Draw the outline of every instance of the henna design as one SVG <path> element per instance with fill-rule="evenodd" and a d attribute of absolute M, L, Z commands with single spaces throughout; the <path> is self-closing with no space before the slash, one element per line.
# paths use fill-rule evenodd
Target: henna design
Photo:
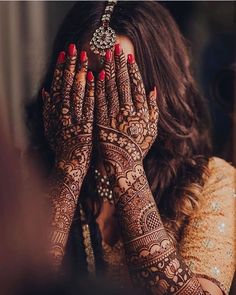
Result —
<path fill-rule="evenodd" d="M 130 79 L 127 68 L 127 64 L 126 59 L 124 53 L 120 50 L 119 45 L 118 43 L 116 46 L 116 51 L 119 54 L 115 54 L 115 64 L 117 79 L 117 84 L 119 95 L 120 104 L 122 108 L 129 109 L 133 105 L 131 93 L 130 83 Z"/>
<path fill-rule="evenodd" d="M 116 83 L 115 70 L 115 66 L 114 61 L 112 58 L 112 52 L 109 50 L 107 53 L 109 53 L 109 59 L 107 56 L 108 54 L 106 54 L 105 64 L 104 65 L 105 70 L 106 74 L 106 94 L 108 98 L 108 114 L 112 117 L 110 118 L 115 118 L 117 115 L 119 111 L 119 98 L 118 91 Z"/>
<path fill-rule="evenodd" d="M 130 76 L 130 80 L 132 81 L 131 85 L 132 93 L 135 99 L 134 100 L 134 104 L 137 111 L 143 110 L 144 115 L 148 113 L 148 109 L 146 95 L 144 85 L 142 79 L 137 63 L 131 62 L 133 63 L 128 63 L 128 67 Z"/>
<path fill-rule="evenodd" d="M 85 94 L 86 80 L 86 76 L 88 65 L 88 61 L 87 59 L 81 64 L 81 68 L 80 71 L 76 74 L 74 83 L 72 89 L 71 93 L 72 99 L 72 108 L 74 108 L 74 114 L 76 114 L 77 118 L 80 118 L 82 116 L 82 112 L 83 100 Z M 75 119 L 76 121 L 76 118 L 72 118 Z"/>
<path fill-rule="evenodd" d="M 156 94 L 155 90 L 150 94 L 149 99 L 151 102 L 149 111 L 147 103 L 145 108 L 141 108 L 138 110 L 133 109 L 137 104 L 136 99 L 139 99 L 138 91 L 135 85 L 139 85 L 138 89 L 142 88 L 143 101 L 147 100 L 142 80 L 137 83 L 137 78 L 142 76 L 133 73 L 135 68 L 135 73 L 138 72 L 138 68 L 135 62 L 127 68 L 123 51 L 119 56 L 115 55 L 117 74 L 118 87 L 120 96 L 120 109 L 115 118 L 111 118 L 105 93 L 107 93 L 108 98 L 113 96 L 109 95 L 111 89 L 105 81 L 98 79 L 96 87 L 97 107 L 97 122 L 99 126 L 99 131 L 102 145 L 109 145 L 109 148 L 103 148 L 105 152 L 111 148 L 120 149 L 120 157 L 125 158 L 130 158 L 129 155 L 124 155 L 124 151 L 129 154 L 131 153 L 133 161 L 142 161 L 148 151 L 156 138 L 157 132 L 158 109 L 156 99 Z M 106 77 L 110 77 L 112 75 L 109 71 L 110 67 L 105 67 Z M 127 88 L 134 89 L 126 91 L 127 86 L 123 87 L 122 84 L 132 85 Z M 150 121 L 149 117 L 153 118 Z"/>
<path fill-rule="evenodd" d="M 63 75 L 62 73 L 63 65 L 57 65 L 54 76 L 53 85 L 51 88 L 50 94 L 43 90 L 44 109 L 43 110 L 45 134 L 55 155 L 55 168 L 53 173 L 50 178 L 50 191 L 49 193 L 52 206 L 52 225 L 51 240 L 52 244 L 51 251 L 54 266 L 58 269 L 64 254 L 64 250 L 75 209 L 78 197 L 83 180 L 89 166 L 92 146 L 93 116 L 94 110 L 94 81 L 92 80 L 86 82 L 87 60 L 82 63 L 81 68 L 76 71 L 76 51 L 73 55 L 68 55 Z"/>
<path fill-rule="evenodd" d="M 109 121 L 108 116 L 108 108 L 106 100 L 105 88 L 105 84 L 104 81 L 98 80 L 96 86 L 96 97 L 100 99 L 97 99 L 96 102 L 96 106 L 97 116 L 95 116 L 99 119 L 97 119 L 102 125 L 108 124 Z"/>
<path fill-rule="evenodd" d="M 198 280 L 184 262 L 178 253 L 172 239 L 165 229 L 148 183 L 142 163 L 144 158 L 157 136 L 158 110 L 156 88 L 147 97 L 138 67 L 134 59 L 130 58 L 130 62 L 127 67 L 123 52 L 115 55 L 116 71 L 116 77 L 119 96 L 120 108 L 115 118 L 111 118 L 107 101 L 104 93 L 112 90 L 103 81 L 98 80 L 96 87 L 97 108 L 102 107 L 96 114 L 103 114 L 97 118 L 99 137 L 104 160 L 104 164 L 114 192 L 114 201 L 124 243 L 127 263 L 134 285 L 145 290 L 149 294 L 162 294 L 203 295 L 204 293 Z M 109 68 L 105 66 L 106 76 L 110 77 Z M 108 93 L 107 98 L 113 97 Z"/>
<path fill-rule="evenodd" d="M 64 66 L 65 56 L 65 52 L 63 51 L 61 51 L 59 55 L 57 63 L 55 68 L 52 85 L 51 86 L 50 93 L 52 93 L 52 95 L 53 101 L 57 102 L 58 101 L 58 97 L 60 97 L 60 93 L 62 85 L 62 81 Z"/>

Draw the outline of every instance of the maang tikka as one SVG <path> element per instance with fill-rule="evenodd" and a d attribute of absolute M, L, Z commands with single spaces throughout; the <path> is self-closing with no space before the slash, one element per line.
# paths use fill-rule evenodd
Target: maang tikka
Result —
<path fill-rule="evenodd" d="M 106 54 L 106 51 L 114 46 L 116 41 L 116 36 L 115 31 L 109 26 L 112 13 L 117 2 L 116 0 L 108 0 L 105 7 L 104 13 L 102 16 L 101 21 L 102 25 L 97 29 L 96 29 L 90 42 L 90 47 L 92 51 L 96 54 L 99 54 L 101 57 L 100 61 L 103 63 L 105 54 Z"/>

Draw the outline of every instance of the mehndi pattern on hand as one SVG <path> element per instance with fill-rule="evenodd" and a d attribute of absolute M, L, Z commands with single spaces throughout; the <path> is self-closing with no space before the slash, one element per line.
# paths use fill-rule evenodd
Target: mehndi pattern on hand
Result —
<path fill-rule="evenodd" d="M 94 78 L 92 72 L 87 72 L 88 60 L 85 52 L 82 51 L 80 55 L 80 65 L 77 61 L 77 51 L 75 45 L 71 43 L 65 60 L 65 52 L 61 52 L 57 62 L 50 93 L 43 90 L 42 93 L 44 105 L 43 111 L 45 134 L 51 147 L 55 154 L 55 167 L 50 179 L 50 195 L 52 210 L 52 231 L 51 235 L 52 247 L 51 251 L 54 265 L 58 268 L 64 255 L 65 246 L 73 217 L 82 183 L 89 166 L 92 147 L 93 119 L 94 109 Z"/>

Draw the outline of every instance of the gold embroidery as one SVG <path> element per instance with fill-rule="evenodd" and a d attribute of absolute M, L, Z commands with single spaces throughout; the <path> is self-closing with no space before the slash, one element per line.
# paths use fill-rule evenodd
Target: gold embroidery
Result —
<path fill-rule="evenodd" d="M 180 253 L 191 270 L 199 277 L 204 277 L 211 280 L 218 285 L 225 294 L 228 294 L 232 281 L 234 273 L 236 257 L 235 244 L 235 202 L 236 200 L 234 196 L 235 192 L 236 177 L 235 168 L 225 161 L 219 158 L 215 157 L 210 159 L 209 165 L 210 175 L 205 183 L 201 197 L 204 199 L 203 205 L 185 228 L 183 236 L 179 246 Z"/>

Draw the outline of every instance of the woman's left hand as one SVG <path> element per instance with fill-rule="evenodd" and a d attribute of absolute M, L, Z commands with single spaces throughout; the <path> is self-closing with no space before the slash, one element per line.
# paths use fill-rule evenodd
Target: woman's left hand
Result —
<path fill-rule="evenodd" d="M 133 55 L 128 55 L 128 62 L 118 43 L 115 49 L 114 59 L 112 58 L 111 51 L 106 52 L 105 67 L 105 71 L 100 72 L 96 86 L 96 112 L 99 137 L 104 159 L 104 164 L 109 174 L 115 174 L 124 172 L 124 169 L 134 167 L 134 164 L 141 164 L 145 156 L 151 147 L 157 136 L 158 111 L 156 87 L 147 97 L 144 86 L 138 66 L 134 59 Z"/>

